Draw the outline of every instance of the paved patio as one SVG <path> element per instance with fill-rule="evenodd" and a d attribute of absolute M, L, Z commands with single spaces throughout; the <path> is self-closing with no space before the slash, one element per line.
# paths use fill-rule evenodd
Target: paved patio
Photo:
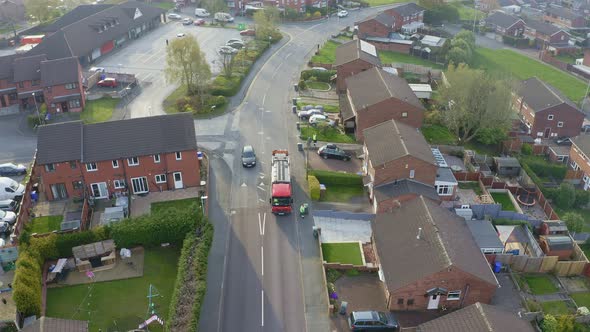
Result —
<path fill-rule="evenodd" d="M 559 281 L 567 291 L 568 293 L 585 292 L 589 290 L 587 277 L 579 276 L 573 276 L 571 277 L 558 277 Z"/>
<path fill-rule="evenodd" d="M 134 217 L 150 213 L 152 203 L 156 202 L 176 200 L 184 199 L 188 198 L 199 197 L 201 191 L 205 191 L 205 187 L 198 186 L 200 187 L 195 187 L 159 192 L 151 192 L 146 196 L 142 197 L 137 195 L 131 196 L 130 209 L 130 215 Z"/>
<path fill-rule="evenodd" d="M 0 321 L 13 321 L 16 316 L 16 306 L 12 298 L 13 292 L 11 291 L 0 293 Z M 0 289 L 8 288 L 8 284 L 11 284 L 13 280 L 15 271 L 11 270 L 12 271 L 5 272 L 0 275 L 0 281 L 2 285 Z M 6 303 L 3 303 L 5 299 Z"/>
<path fill-rule="evenodd" d="M 361 160 L 355 157 L 355 153 L 351 151 L 353 157 L 350 161 L 346 161 L 334 159 L 323 159 L 318 155 L 316 150 L 309 150 L 308 159 L 310 168 L 318 170 L 322 170 L 351 173 L 355 174 L 361 171 L 362 164 Z"/>
<path fill-rule="evenodd" d="M 371 228 L 371 221 L 375 215 L 362 213 L 354 213 L 338 211 L 315 210 L 313 214 L 315 225 L 321 228 L 321 237 L 322 243 L 349 242 L 359 241 L 363 243 L 371 242 L 372 229 Z"/>

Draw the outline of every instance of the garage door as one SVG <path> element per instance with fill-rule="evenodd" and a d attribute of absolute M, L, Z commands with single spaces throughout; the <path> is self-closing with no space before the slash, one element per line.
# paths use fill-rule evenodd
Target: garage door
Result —
<path fill-rule="evenodd" d="M 114 46 L 114 41 L 111 40 L 102 45 L 100 51 L 102 56 L 108 53 L 113 50 Z"/>
<path fill-rule="evenodd" d="M 101 52 L 100 48 L 97 48 L 92 51 L 91 59 L 94 60 L 98 58 L 99 56 L 100 58 Z"/>

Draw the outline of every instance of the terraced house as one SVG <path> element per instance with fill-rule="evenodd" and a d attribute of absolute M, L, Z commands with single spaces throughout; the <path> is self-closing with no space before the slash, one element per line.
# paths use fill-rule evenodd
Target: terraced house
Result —
<path fill-rule="evenodd" d="M 96 199 L 107 199 L 116 193 L 143 194 L 153 191 L 171 190 L 200 185 L 200 171 L 193 118 L 189 114 L 175 114 L 99 123 L 86 125 L 79 121 L 69 122 L 40 126 L 35 169 L 41 178 L 41 191 L 50 200 L 64 199 L 71 197 L 92 197 Z"/>
<path fill-rule="evenodd" d="M 582 175 L 582 182 L 584 191 L 590 189 L 590 135 L 580 135 L 572 139 L 571 138 L 572 144 L 570 151 L 570 167 L 575 171 L 579 171 Z"/>

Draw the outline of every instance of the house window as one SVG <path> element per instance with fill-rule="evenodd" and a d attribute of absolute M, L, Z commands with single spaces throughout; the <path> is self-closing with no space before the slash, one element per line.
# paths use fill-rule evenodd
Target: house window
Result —
<path fill-rule="evenodd" d="M 409 177 L 410 178 L 414 178 L 415 174 L 415 170 L 410 170 Z"/>
<path fill-rule="evenodd" d="M 156 183 L 166 183 L 166 175 L 164 174 L 158 174 L 160 175 L 156 175 L 155 178 Z"/>
<path fill-rule="evenodd" d="M 52 162 L 52 164 L 46 164 L 45 167 L 46 172 L 54 172 L 55 170 L 55 166 Z"/>
<path fill-rule="evenodd" d="M 182 160 L 182 153 L 180 152 L 176 152 L 176 160 Z"/>
<path fill-rule="evenodd" d="M 158 154 L 154 155 L 153 154 L 154 162 L 155 163 L 160 163 L 160 155 Z"/>
<path fill-rule="evenodd" d="M 461 295 L 461 291 L 459 290 L 455 290 L 457 291 L 449 291 L 447 295 L 447 300 L 459 300 Z"/>
<path fill-rule="evenodd" d="M 403 118 L 407 118 L 408 117 L 408 113 L 406 112 L 402 112 L 401 117 Z"/>
<path fill-rule="evenodd" d="M 113 168 L 119 168 L 119 165 L 118 160 L 112 160 L 112 164 Z"/>
<path fill-rule="evenodd" d="M 32 80 L 31 84 L 32 86 L 36 86 L 40 85 L 40 80 Z"/>
<path fill-rule="evenodd" d="M 410 305 L 414 305 L 414 299 L 412 298 L 413 299 L 408 299 L 407 301 L 407 305 L 410 306 Z"/>
<path fill-rule="evenodd" d="M 113 181 L 115 190 L 116 189 L 124 189 L 126 185 L 124 178 L 119 180 L 115 180 Z"/>
<path fill-rule="evenodd" d="M 537 132 L 537 137 L 542 137 L 543 136 L 543 132 Z"/>
<path fill-rule="evenodd" d="M 74 99 L 76 100 L 72 100 L 68 101 L 68 107 L 71 108 L 79 108 L 80 106 L 80 100 L 78 99 Z"/>
<path fill-rule="evenodd" d="M 554 119 L 554 115 L 550 114 L 549 114 L 547 119 L 549 120 L 553 120 Z"/>
<path fill-rule="evenodd" d="M 404 299 L 402 298 L 398 298 L 397 303 L 399 305 L 403 305 L 404 303 Z"/>
<path fill-rule="evenodd" d="M 69 90 L 77 88 L 77 83 L 67 83 L 69 84 L 65 84 L 65 89 L 69 89 Z"/>
<path fill-rule="evenodd" d="M 70 168 L 72 169 L 76 169 L 77 167 L 77 163 L 74 161 L 70 161 L 69 164 L 70 164 Z"/>
<path fill-rule="evenodd" d="M 576 162 L 574 161 L 572 161 L 571 166 L 574 171 L 576 171 L 580 169 L 580 168 Z"/>
<path fill-rule="evenodd" d="M 130 166 L 135 166 L 139 165 L 139 162 L 138 157 L 132 157 L 127 159 L 129 167 Z"/>
<path fill-rule="evenodd" d="M 563 122 L 561 121 L 557 123 L 557 127 L 559 128 L 563 127 Z"/>
<path fill-rule="evenodd" d="M 50 86 L 46 88 L 46 91 L 49 93 L 53 92 L 52 91 L 52 87 Z"/>
<path fill-rule="evenodd" d="M 453 186 L 449 185 L 437 185 L 436 187 L 438 195 L 445 196 L 452 195 L 453 190 Z"/>
<path fill-rule="evenodd" d="M 86 167 L 87 171 L 97 171 L 97 164 L 95 163 L 86 163 Z"/>
<path fill-rule="evenodd" d="M 77 180 L 79 181 L 74 181 L 72 182 L 72 186 L 74 190 L 79 190 L 83 189 L 83 185 L 82 181 L 81 181 Z"/>
<path fill-rule="evenodd" d="M 15 100 L 17 99 L 17 95 L 16 93 L 13 93 L 9 94 L 9 99 L 11 100 Z"/>

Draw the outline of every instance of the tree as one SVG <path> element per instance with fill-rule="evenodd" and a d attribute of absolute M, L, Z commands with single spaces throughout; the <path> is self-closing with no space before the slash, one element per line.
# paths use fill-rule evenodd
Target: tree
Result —
<path fill-rule="evenodd" d="M 446 22 L 455 22 L 459 20 L 460 16 L 457 7 L 451 5 L 445 4 L 437 4 L 425 11 L 423 22 L 429 24 L 433 24 L 437 25 Z"/>
<path fill-rule="evenodd" d="M 493 145 L 499 143 L 507 138 L 507 132 L 503 130 L 499 130 L 495 128 L 486 128 L 481 130 L 476 136 L 476 140 L 481 143 L 487 145 Z"/>
<path fill-rule="evenodd" d="M 225 12 L 227 12 L 227 6 L 225 1 L 221 0 L 205 0 L 201 3 L 203 3 L 203 7 L 207 9 L 210 13 Z"/>
<path fill-rule="evenodd" d="M 548 314 L 544 315 L 544 316 L 543 320 L 540 325 L 542 331 L 545 332 L 559 332 L 560 328 L 556 318 L 552 315 Z"/>
<path fill-rule="evenodd" d="M 199 45 L 195 37 L 191 36 L 187 36 L 172 40 L 169 45 L 166 51 L 167 53 L 165 73 L 168 82 L 176 82 L 186 86 L 189 94 L 198 94 L 202 96 L 211 76 L 211 71 L 204 54 L 200 49 Z"/>
<path fill-rule="evenodd" d="M 511 95 L 510 84 L 504 80 L 498 80 L 480 70 L 474 70 L 463 64 L 456 65 L 450 64 L 446 75 L 448 84 L 441 85 L 438 97 L 440 104 L 449 106 L 442 114 L 443 123 L 464 143 L 468 142 L 478 135 L 480 131 L 489 129 L 493 130 L 508 131 L 512 122 Z"/>
<path fill-rule="evenodd" d="M 60 0 L 25 0 L 25 9 L 27 14 L 32 20 L 37 21 L 41 23 L 45 23 L 58 16 L 58 12 L 57 8 L 60 3 Z"/>
<path fill-rule="evenodd" d="M 471 64 L 475 50 L 475 37 L 473 33 L 469 31 L 463 30 L 454 36 L 450 43 L 449 48 L 446 54 L 447 63 L 452 63 L 456 65 L 462 63 Z"/>
<path fill-rule="evenodd" d="M 584 220 L 582 216 L 578 213 L 572 212 L 567 212 L 569 213 L 566 213 L 562 216 L 562 220 L 566 223 L 568 230 L 572 233 L 577 233 L 581 232 L 584 225 Z"/>
<path fill-rule="evenodd" d="M 576 193 L 575 189 L 571 183 L 566 182 L 562 182 L 558 188 L 555 193 L 554 199 L 557 206 L 562 209 L 568 209 L 572 207 L 575 202 L 575 197 Z"/>
<path fill-rule="evenodd" d="M 260 10 L 255 13 L 253 17 L 255 26 L 256 34 L 256 38 L 260 40 L 268 41 L 269 37 L 273 38 L 277 30 L 280 12 L 276 7 L 265 7 L 265 10 Z"/>
<path fill-rule="evenodd" d="M 226 78 L 231 78 L 232 74 L 233 74 L 234 60 L 235 54 L 233 53 L 227 53 L 223 52 L 225 53 L 219 53 L 219 63 L 224 76 L 228 77 Z"/>
<path fill-rule="evenodd" d="M 468 43 L 468 44 L 473 52 L 475 49 L 475 36 L 472 31 L 465 30 L 461 30 L 460 32 L 456 34 L 453 38 L 453 40 L 463 40 Z"/>

